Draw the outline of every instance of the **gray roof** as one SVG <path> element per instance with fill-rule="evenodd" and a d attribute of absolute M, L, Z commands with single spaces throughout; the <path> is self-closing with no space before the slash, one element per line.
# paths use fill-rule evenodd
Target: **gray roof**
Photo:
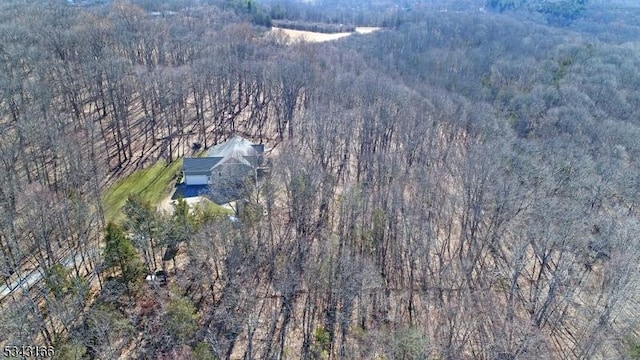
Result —
<path fill-rule="evenodd" d="M 220 157 L 204 157 L 202 158 L 185 158 L 183 164 L 183 170 L 185 174 L 194 175 L 206 175 L 210 174 L 212 169 L 224 158 Z"/>
<path fill-rule="evenodd" d="M 253 167 L 261 166 L 264 149 L 264 144 L 254 144 L 247 140 L 239 136 L 234 137 L 209 149 L 205 157 L 199 158 L 184 158 L 183 171 L 189 175 L 209 175 L 213 169 L 225 163 L 234 164 L 242 164 Z"/>
<path fill-rule="evenodd" d="M 264 151 L 264 146 L 260 144 L 254 144 L 247 140 L 239 136 L 234 136 L 234 137 L 211 148 L 206 155 L 209 157 L 222 157 L 226 159 L 220 163 L 225 162 L 231 159 L 250 165 L 250 163 L 245 158 L 254 156 L 253 157 L 261 155 Z"/>
<path fill-rule="evenodd" d="M 253 144 L 252 146 L 257 155 L 262 155 L 264 152 L 265 148 L 264 144 Z"/>
<path fill-rule="evenodd" d="M 252 167 L 259 167 L 261 164 L 262 166 L 263 158 L 262 156 L 244 156 L 244 160 L 249 163 Z M 247 164 L 244 162 L 243 162 L 243 163 Z"/>

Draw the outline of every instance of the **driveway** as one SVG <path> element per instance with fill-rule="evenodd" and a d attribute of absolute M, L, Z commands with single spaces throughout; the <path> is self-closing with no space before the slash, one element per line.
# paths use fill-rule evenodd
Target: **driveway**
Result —
<path fill-rule="evenodd" d="M 192 208 L 203 200 L 207 199 L 217 204 L 233 210 L 233 206 L 228 205 L 241 198 L 239 190 L 212 190 L 206 185 L 188 185 L 180 184 L 175 187 L 173 192 L 158 205 L 158 210 L 169 214 L 173 214 L 174 209 L 173 205 L 180 196 Z"/>
<path fill-rule="evenodd" d="M 20 276 L 8 285 L 7 284 L 0 286 L 0 301 L 17 289 L 28 289 L 43 279 L 44 275 L 43 271 L 41 267 L 37 267 L 36 269 L 20 274 Z M 70 255 L 60 262 L 68 269 L 72 268 L 75 265 L 81 265 L 82 261 L 82 255 L 77 255 L 74 257 Z M 91 256 L 95 256 L 100 249 L 92 249 L 90 255 Z"/>

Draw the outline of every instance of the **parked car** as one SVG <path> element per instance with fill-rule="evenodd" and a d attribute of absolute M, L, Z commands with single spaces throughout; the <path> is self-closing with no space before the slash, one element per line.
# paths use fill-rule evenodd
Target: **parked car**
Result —
<path fill-rule="evenodd" d="M 146 281 L 151 284 L 163 286 L 167 284 L 167 273 L 163 270 L 156 270 L 155 272 L 147 275 L 146 277 Z"/>

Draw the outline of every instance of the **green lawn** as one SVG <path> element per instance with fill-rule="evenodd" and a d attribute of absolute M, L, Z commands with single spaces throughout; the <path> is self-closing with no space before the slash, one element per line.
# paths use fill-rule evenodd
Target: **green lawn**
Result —
<path fill-rule="evenodd" d="M 107 222 L 111 221 L 118 222 L 123 219 L 122 208 L 130 193 L 138 194 L 146 201 L 153 205 L 157 204 L 166 196 L 170 193 L 173 179 L 182 167 L 182 159 L 175 161 L 167 166 L 164 161 L 160 161 L 151 167 L 137 171 L 126 177 L 118 181 L 103 193 L 102 200 L 105 213 L 105 218 Z"/>
<path fill-rule="evenodd" d="M 217 217 L 229 215 L 233 215 L 234 211 L 230 209 L 223 206 L 219 205 L 208 199 L 204 197 L 202 204 L 204 207 L 203 211 L 205 216 L 210 217 Z"/>

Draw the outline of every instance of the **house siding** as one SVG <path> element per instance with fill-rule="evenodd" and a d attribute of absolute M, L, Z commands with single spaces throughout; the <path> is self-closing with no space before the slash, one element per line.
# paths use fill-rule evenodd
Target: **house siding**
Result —
<path fill-rule="evenodd" d="M 226 163 L 220 165 L 213 169 L 211 185 L 217 189 L 232 189 L 241 187 L 247 179 L 249 177 L 253 175 L 254 171 L 252 167 L 241 163 Z"/>

